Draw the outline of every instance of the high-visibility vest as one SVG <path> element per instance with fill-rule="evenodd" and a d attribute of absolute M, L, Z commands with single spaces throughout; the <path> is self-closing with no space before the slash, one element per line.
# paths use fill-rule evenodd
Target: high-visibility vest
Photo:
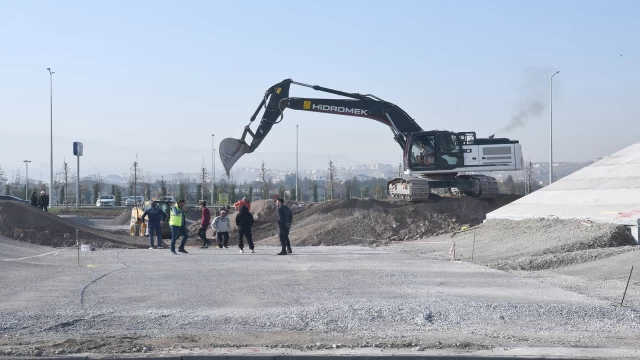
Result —
<path fill-rule="evenodd" d="M 176 204 L 171 208 L 170 215 L 170 220 L 169 222 L 170 226 L 177 226 L 179 227 L 183 225 L 182 214 L 183 216 L 184 211 Z"/>

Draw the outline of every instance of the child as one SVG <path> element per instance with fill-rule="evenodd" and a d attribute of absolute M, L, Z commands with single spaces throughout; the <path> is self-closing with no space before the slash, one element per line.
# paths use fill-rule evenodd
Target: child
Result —
<path fill-rule="evenodd" d="M 228 248 L 229 234 L 231 227 L 230 221 L 227 216 L 227 210 L 221 210 L 220 215 L 215 218 L 212 224 L 212 229 L 216 232 L 217 236 L 218 244 L 218 248 Z M 224 242 L 222 241 L 224 237 Z"/>

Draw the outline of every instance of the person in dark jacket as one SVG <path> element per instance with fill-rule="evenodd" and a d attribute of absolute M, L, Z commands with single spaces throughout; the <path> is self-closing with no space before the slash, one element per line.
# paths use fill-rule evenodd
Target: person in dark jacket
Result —
<path fill-rule="evenodd" d="M 49 196 L 43 191 L 41 191 L 38 200 L 38 205 L 42 210 L 47 211 L 49 210 L 47 210 L 49 203 Z"/>
<path fill-rule="evenodd" d="M 210 241 L 206 237 L 206 232 L 211 222 L 211 217 L 210 210 L 206 206 L 206 202 L 203 200 L 200 204 L 200 208 L 202 212 L 201 215 L 201 222 L 200 227 L 197 234 L 203 242 L 203 246 L 200 248 L 208 248 Z"/>
<path fill-rule="evenodd" d="M 31 196 L 30 201 L 31 205 L 35 207 L 39 207 L 37 192 L 35 191 L 34 190 Z"/>
<path fill-rule="evenodd" d="M 238 245 L 240 249 L 240 253 L 244 253 L 243 247 L 244 247 L 243 239 L 246 235 L 247 242 L 249 246 L 251 253 L 255 253 L 254 248 L 254 244 L 252 240 L 252 235 L 251 228 L 254 222 L 253 216 L 246 205 L 242 205 L 239 212 L 236 217 L 235 221 L 238 228 L 239 237 L 239 241 Z"/>
<path fill-rule="evenodd" d="M 289 233 L 291 226 L 293 218 L 291 210 L 284 204 L 284 198 L 278 198 L 276 202 L 278 207 L 277 214 L 277 220 L 279 232 L 279 235 L 282 251 L 276 255 L 287 255 L 287 253 L 292 253 L 291 245 L 289 238 Z"/>
<path fill-rule="evenodd" d="M 161 222 L 167 218 L 167 214 L 163 210 L 158 207 L 157 202 L 153 201 L 152 203 L 152 207 L 148 209 L 142 214 L 141 218 L 144 223 L 145 217 L 148 217 L 148 222 L 147 226 L 149 235 L 150 247 L 149 249 L 154 249 L 154 232 L 157 239 L 158 247 L 159 249 L 163 248 L 162 237 Z"/>

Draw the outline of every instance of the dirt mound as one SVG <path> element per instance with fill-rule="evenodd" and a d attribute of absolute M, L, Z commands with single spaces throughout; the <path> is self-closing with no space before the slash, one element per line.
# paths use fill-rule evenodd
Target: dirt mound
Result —
<path fill-rule="evenodd" d="M 126 225 L 130 224 L 131 218 L 131 210 L 125 210 L 114 219 L 113 219 L 108 222 L 112 225 Z"/>
<path fill-rule="evenodd" d="M 582 220 L 532 219 L 516 221 L 491 219 L 471 230 L 461 233 L 436 237 L 429 241 L 455 243 L 456 259 L 470 261 L 473 253 L 473 261 L 496 269 L 539 270 L 560 267 L 597 260 L 633 250 L 634 240 L 628 229 L 621 225 L 591 222 Z M 449 245 L 440 247 L 429 244 L 403 244 L 398 246 L 403 251 L 431 254 L 449 258 Z"/>
<path fill-rule="evenodd" d="M 254 221 L 262 223 L 275 222 L 277 219 L 277 206 L 274 200 L 257 200 L 251 204 L 251 212 L 254 216 Z M 305 210 L 314 205 L 315 204 L 309 203 L 298 202 L 292 201 L 286 201 L 285 203 L 292 211 L 295 214 L 299 213 Z"/>
<path fill-rule="evenodd" d="M 421 203 L 409 203 L 402 201 L 383 201 L 367 199 L 336 200 L 312 206 L 294 217 L 294 225 L 290 234 L 291 242 L 297 245 L 343 245 L 366 244 L 379 245 L 397 241 L 410 240 L 433 236 L 460 230 L 464 226 L 471 226 L 481 223 L 489 212 L 516 198 L 505 199 L 500 197 L 495 201 L 488 201 L 469 198 L 442 198 L 434 195 L 429 201 Z M 273 223 L 254 225 L 254 237 L 257 241 L 268 239 L 265 244 L 277 244 L 277 229 L 274 218 Z"/>
<path fill-rule="evenodd" d="M 41 210 L 30 205 L 11 201 L 0 201 L 0 235 L 13 239 L 30 243 L 58 247 L 63 247 L 75 245 L 76 229 L 79 229 L 79 239 L 82 244 L 88 244 L 101 247 L 141 247 L 143 244 L 137 244 L 137 239 L 131 239 L 90 228 L 76 223 L 72 221 Z"/>

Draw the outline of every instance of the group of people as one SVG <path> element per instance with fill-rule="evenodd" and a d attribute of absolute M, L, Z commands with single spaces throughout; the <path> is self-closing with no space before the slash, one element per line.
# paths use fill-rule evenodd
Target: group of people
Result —
<path fill-rule="evenodd" d="M 169 216 L 159 208 L 156 203 L 152 203 L 152 207 L 144 212 L 141 217 L 143 221 L 147 218 L 149 231 L 150 249 L 154 249 L 154 233 L 158 240 L 158 248 L 163 248 L 162 240 L 161 223 L 168 216 L 171 230 L 171 254 L 188 253 L 184 248 L 188 238 L 188 230 L 186 224 L 186 217 L 187 205 L 186 200 L 180 200 L 171 207 Z M 218 248 L 228 248 L 229 236 L 232 227 L 227 208 L 223 207 L 215 218 L 211 221 L 211 213 L 205 201 L 199 203 L 201 211 L 201 223 L 197 235 L 203 242 L 202 248 L 208 248 L 211 243 L 205 236 L 209 225 L 215 233 Z M 246 197 L 234 204 L 235 209 L 239 211 L 234 221 L 238 229 L 239 240 L 238 245 L 240 253 L 244 253 L 244 239 L 246 239 L 250 252 L 255 253 L 252 235 L 252 227 L 255 219 L 250 211 L 251 203 Z M 277 213 L 277 221 L 281 247 L 281 251 L 276 255 L 286 255 L 292 253 L 289 237 L 289 233 L 293 219 L 292 211 L 284 203 L 284 199 L 278 198 L 276 202 L 278 208 Z M 176 252 L 176 241 L 182 236 L 179 246 Z"/>
<path fill-rule="evenodd" d="M 33 191 L 30 199 L 30 203 L 31 205 L 39 208 L 45 211 L 48 211 L 49 201 L 49 196 L 44 192 L 46 191 L 41 191 L 39 196 L 37 196 L 37 192 Z"/>

